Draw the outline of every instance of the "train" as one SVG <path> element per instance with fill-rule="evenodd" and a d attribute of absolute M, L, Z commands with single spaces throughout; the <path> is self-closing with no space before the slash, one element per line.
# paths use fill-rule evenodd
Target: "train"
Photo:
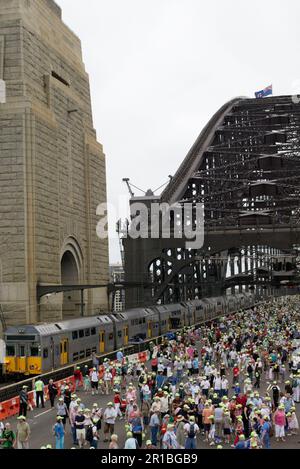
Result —
<path fill-rule="evenodd" d="M 7 327 L 4 336 L 6 346 L 5 373 L 9 375 L 39 375 L 89 358 L 94 353 L 100 355 L 124 348 L 131 344 L 154 338 L 184 327 L 198 324 L 235 311 L 253 306 L 256 301 L 255 293 L 246 293 L 182 302 L 178 304 L 158 305 L 147 307 L 141 307 L 129 310 L 101 315 L 77 318 L 53 323 Z"/>

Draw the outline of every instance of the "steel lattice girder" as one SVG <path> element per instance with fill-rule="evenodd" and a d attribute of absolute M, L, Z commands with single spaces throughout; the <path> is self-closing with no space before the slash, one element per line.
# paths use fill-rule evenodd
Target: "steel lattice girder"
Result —
<path fill-rule="evenodd" d="M 185 249 L 185 239 L 124 239 L 125 261 L 125 275 L 127 281 L 142 281 L 151 283 L 151 289 L 134 289 L 126 295 L 127 307 L 158 302 L 163 303 L 193 299 L 197 297 L 220 294 L 228 288 L 256 285 L 274 282 L 274 275 L 260 277 L 257 270 L 264 264 L 272 274 L 274 267 L 274 256 L 290 253 L 300 244 L 300 124 L 300 106 L 290 95 L 260 99 L 236 98 L 223 106 L 207 124 L 168 186 L 161 195 L 160 201 L 172 204 L 204 204 L 205 243 L 200 251 Z M 229 275 L 231 254 L 236 252 L 238 256 L 251 251 L 255 253 L 247 259 L 248 269 L 244 260 L 234 270 L 234 275 Z M 285 263 L 281 275 L 275 275 L 277 279 L 294 277 L 296 268 L 287 271 Z M 257 247 L 269 257 L 262 260 L 259 267 L 254 261 Z M 295 254 L 291 264 L 295 267 Z M 216 260 L 222 256 L 223 264 Z M 249 275 L 242 274 L 247 271 Z"/>

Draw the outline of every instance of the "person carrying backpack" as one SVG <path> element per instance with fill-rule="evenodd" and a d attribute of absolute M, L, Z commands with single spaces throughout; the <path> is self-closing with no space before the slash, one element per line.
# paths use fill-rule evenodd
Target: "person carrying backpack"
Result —
<path fill-rule="evenodd" d="M 187 438 L 185 444 L 185 449 L 196 449 L 197 444 L 196 439 L 198 434 L 200 430 L 198 425 L 195 422 L 195 418 L 196 417 L 192 416 L 189 419 L 189 423 L 187 423 L 184 427 L 185 432 L 187 436 Z"/>

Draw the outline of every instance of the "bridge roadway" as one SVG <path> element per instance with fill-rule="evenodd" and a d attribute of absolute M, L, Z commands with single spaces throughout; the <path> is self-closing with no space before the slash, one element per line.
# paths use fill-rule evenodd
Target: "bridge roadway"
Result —
<path fill-rule="evenodd" d="M 45 402 L 45 409 L 35 409 L 27 414 L 27 420 L 31 428 L 30 449 L 40 449 L 43 445 L 51 444 L 55 449 L 55 439 L 52 433 L 52 428 L 56 420 L 56 410 L 50 408 L 50 402 Z M 90 391 L 87 395 L 81 387 L 77 392 L 78 397 L 80 398 L 87 408 L 92 409 L 93 404 L 97 403 L 100 408 L 104 408 L 108 402 L 113 400 L 113 394 L 108 396 L 104 395 L 96 395 L 92 396 Z M 300 449 L 300 432 L 299 435 L 291 436 L 286 437 L 286 441 L 277 443 L 274 437 L 271 438 L 271 449 Z M 119 447 L 124 449 L 125 435 L 125 431 L 124 427 L 125 421 L 118 418 L 115 427 L 115 432 L 119 437 Z M 65 449 L 71 449 L 73 446 L 69 423 L 67 421 L 65 440 Z M 203 434 L 197 437 L 197 449 L 213 449 L 216 447 L 210 447 L 207 443 L 203 442 Z M 100 440 L 98 445 L 98 449 L 108 449 L 109 443 L 104 443 L 103 428 L 103 423 L 100 433 Z M 261 381 L 261 388 L 259 391 L 262 396 L 265 394 L 268 384 L 263 373 Z M 11 424 L 14 431 L 16 430 L 17 419 L 16 416 L 8 420 Z M 299 423 L 300 421 L 300 404 L 296 404 L 296 410 Z M 231 385 L 231 369 L 227 376 Z M 223 449 L 230 449 L 230 446 L 223 444 Z M 230 387 L 229 392 L 229 397 L 233 395 L 233 391 Z M 136 378 L 131 381 L 137 386 L 137 380 Z M 148 431 L 146 439 L 151 436 Z M 279 384 L 282 390 L 285 386 Z M 150 371 L 150 365 L 148 362 L 147 366 Z M 85 449 L 89 448 L 88 444 Z"/>

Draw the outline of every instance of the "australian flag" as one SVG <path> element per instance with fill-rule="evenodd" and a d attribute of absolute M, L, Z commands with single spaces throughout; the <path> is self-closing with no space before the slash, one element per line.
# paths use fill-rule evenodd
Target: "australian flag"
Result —
<path fill-rule="evenodd" d="M 272 84 L 264 89 L 255 93 L 255 97 L 258 98 L 263 98 L 267 96 L 272 95 L 273 93 Z"/>

